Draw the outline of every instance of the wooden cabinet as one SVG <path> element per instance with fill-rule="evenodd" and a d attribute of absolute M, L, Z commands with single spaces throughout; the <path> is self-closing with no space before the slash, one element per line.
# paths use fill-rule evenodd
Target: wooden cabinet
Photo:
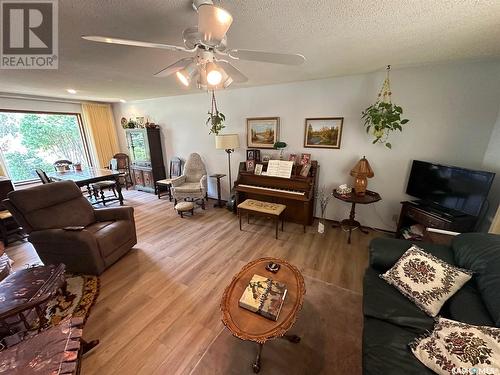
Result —
<path fill-rule="evenodd" d="M 402 207 L 398 223 L 397 232 L 396 234 L 397 238 L 402 238 L 402 233 L 404 229 L 414 224 L 420 224 L 426 228 L 434 228 L 463 233 L 464 232 L 470 232 L 474 230 L 477 219 L 469 215 L 453 216 L 440 211 L 436 209 L 432 209 L 424 205 L 420 205 L 414 202 L 406 201 L 402 203 Z"/>
<path fill-rule="evenodd" d="M 136 189 L 149 192 L 154 192 L 156 181 L 166 178 L 160 135 L 160 129 L 147 128 L 147 129 L 126 129 L 127 141 L 131 162 L 131 172 L 134 184 Z"/>

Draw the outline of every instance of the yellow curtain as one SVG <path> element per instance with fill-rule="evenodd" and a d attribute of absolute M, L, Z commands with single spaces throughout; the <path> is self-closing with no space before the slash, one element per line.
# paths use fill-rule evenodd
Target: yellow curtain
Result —
<path fill-rule="evenodd" d="M 7 170 L 5 166 L 5 162 L 4 160 L 2 151 L 0 149 L 0 176 L 7 176 L 8 178 Z"/>
<path fill-rule="evenodd" d="M 98 167 L 106 167 L 115 154 L 119 152 L 118 142 L 112 109 L 109 104 L 87 103 L 82 103 L 83 120 L 90 136 L 94 157 Z"/>
<path fill-rule="evenodd" d="M 498 207 L 496 215 L 495 217 L 490 228 L 489 232 L 492 233 L 496 234 L 500 234 L 500 205 L 499 208 Z"/>

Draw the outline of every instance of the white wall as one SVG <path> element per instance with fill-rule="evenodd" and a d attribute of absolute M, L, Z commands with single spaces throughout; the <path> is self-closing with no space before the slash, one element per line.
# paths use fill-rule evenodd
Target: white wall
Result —
<path fill-rule="evenodd" d="M 277 116 L 281 118 L 280 139 L 288 143 L 287 152 L 310 152 L 320 165 L 320 185 L 325 185 L 330 189 L 342 183 L 353 183 L 348 172 L 360 157 L 366 154 L 376 175 L 369 182 L 369 188 L 381 193 L 383 200 L 377 204 L 358 208 L 358 217 L 365 224 L 381 228 L 394 229 L 393 215 L 399 215 L 400 201 L 407 198 L 404 193 L 412 159 L 419 159 L 474 168 L 481 168 L 491 132 L 497 118 L 500 94 L 500 64 L 496 62 L 473 62 L 393 70 L 391 77 L 394 102 L 402 106 L 410 122 L 402 134 L 394 134 L 392 138 L 393 150 L 371 143 L 371 137 L 365 134 L 360 117 L 361 111 L 374 101 L 386 72 L 242 89 L 233 89 L 217 93 L 219 108 L 227 117 L 226 133 L 238 133 L 243 147 L 233 154 L 233 176 L 237 175 L 237 163 L 245 160 L 246 128 L 245 121 L 246 117 Z M 123 130 L 119 126 L 119 118 L 143 115 L 161 125 L 166 161 L 175 155 L 185 158 L 192 152 L 199 152 L 206 162 L 209 174 L 227 172 L 226 152 L 214 149 L 214 135 L 209 135 L 205 123 L 211 99 L 205 92 L 198 94 L 160 98 L 115 105 L 114 109 L 122 149 L 126 152 L 126 143 Z M 324 117 L 341 116 L 345 117 L 341 150 L 303 149 L 304 121 L 305 117 Z M 347 217 L 349 206 L 339 201 L 331 201 L 326 217 L 337 219 Z M 215 196 L 213 181 L 210 187 L 210 195 Z M 227 196 L 227 178 L 224 192 Z"/>
<path fill-rule="evenodd" d="M 495 126 L 492 130 L 489 143 L 483 159 L 483 168 L 488 171 L 495 172 L 496 176 L 491 190 L 489 196 L 489 208 L 481 227 L 482 230 L 487 231 L 489 228 L 494 218 L 500 203 L 500 109 L 498 112 L 498 117 Z"/>

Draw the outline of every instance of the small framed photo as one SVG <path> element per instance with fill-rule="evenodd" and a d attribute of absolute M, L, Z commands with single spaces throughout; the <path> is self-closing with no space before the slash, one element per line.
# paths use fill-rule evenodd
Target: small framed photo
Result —
<path fill-rule="evenodd" d="M 140 117 L 136 117 L 136 120 L 138 127 L 143 128 L 144 128 L 146 123 L 145 118 L 146 117 L 141 116 Z"/>
<path fill-rule="evenodd" d="M 259 175 L 263 174 L 262 173 L 263 168 L 263 164 L 256 164 L 255 167 L 254 174 Z"/>
<path fill-rule="evenodd" d="M 343 124 L 344 117 L 332 117 L 330 118 L 309 118 L 305 119 L 305 124 L 304 147 L 313 148 L 341 149 L 340 148 Z"/>
<path fill-rule="evenodd" d="M 309 174 L 311 168 L 311 164 L 309 163 L 304 165 L 303 164 L 300 174 L 300 176 L 305 177 L 307 177 Z"/>
<path fill-rule="evenodd" d="M 300 165 L 305 165 L 310 163 L 311 158 L 311 154 L 309 153 L 303 153 L 301 154 Z"/>
<path fill-rule="evenodd" d="M 255 161 L 260 162 L 261 158 L 261 155 L 260 150 L 254 150 L 255 152 Z"/>
<path fill-rule="evenodd" d="M 288 158 L 288 161 L 293 161 L 294 163 L 294 165 L 297 161 L 297 154 L 290 154 Z"/>
<path fill-rule="evenodd" d="M 246 159 L 249 160 L 256 160 L 255 155 L 255 150 L 247 150 L 246 153 L 247 154 Z"/>
<path fill-rule="evenodd" d="M 247 118 L 247 146 L 252 148 L 269 149 L 273 149 L 275 144 L 279 139 L 279 117 L 265 117 L 263 118 Z"/>
<path fill-rule="evenodd" d="M 268 154 L 263 154 L 262 158 L 262 162 L 269 162 L 269 161 L 271 158 L 272 157 Z"/>
<path fill-rule="evenodd" d="M 247 172 L 251 172 L 254 171 L 255 167 L 255 161 L 253 160 L 247 160 L 246 163 L 246 170 Z"/>

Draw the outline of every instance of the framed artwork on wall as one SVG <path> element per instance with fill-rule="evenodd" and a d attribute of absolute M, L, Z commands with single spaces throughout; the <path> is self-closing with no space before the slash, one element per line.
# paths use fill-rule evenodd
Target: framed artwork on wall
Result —
<path fill-rule="evenodd" d="M 341 144 L 342 131 L 343 125 L 343 117 L 333 117 L 329 118 L 309 118 L 305 119 L 305 124 L 304 147 L 309 148 L 318 148 L 339 149 Z"/>
<path fill-rule="evenodd" d="M 268 149 L 272 149 L 274 145 L 279 139 L 279 117 L 268 117 L 264 118 L 247 118 L 247 146 L 253 148 Z"/>

